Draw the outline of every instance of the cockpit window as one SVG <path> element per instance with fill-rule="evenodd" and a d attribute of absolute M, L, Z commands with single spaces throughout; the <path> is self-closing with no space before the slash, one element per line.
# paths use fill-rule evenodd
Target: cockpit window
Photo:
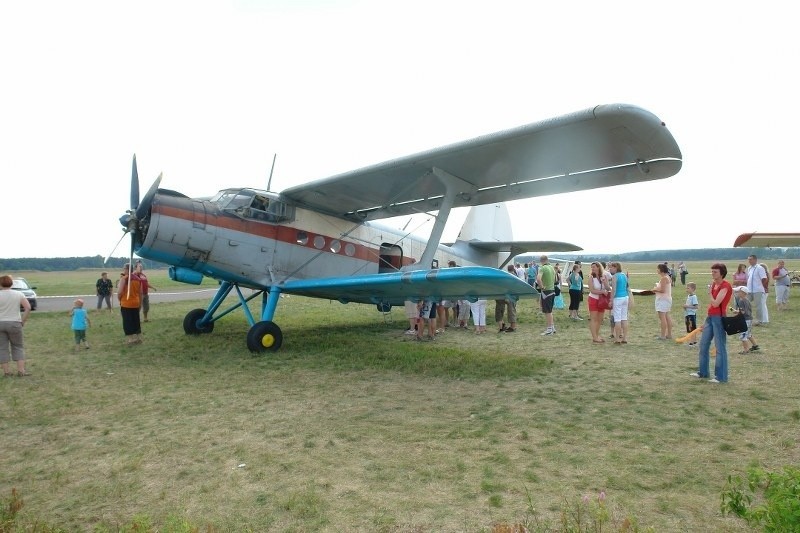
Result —
<path fill-rule="evenodd" d="M 248 189 L 231 189 L 221 191 L 210 200 L 215 203 L 224 211 L 230 211 L 239 216 L 251 219 L 275 223 L 279 222 L 290 221 L 294 219 L 294 208 L 269 193 Z"/>
<path fill-rule="evenodd" d="M 246 207 L 250 204 L 253 198 L 254 194 L 252 191 L 242 190 L 224 190 L 226 191 L 221 191 L 210 200 L 219 205 L 220 209 L 229 210 L 234 210 Z"/>

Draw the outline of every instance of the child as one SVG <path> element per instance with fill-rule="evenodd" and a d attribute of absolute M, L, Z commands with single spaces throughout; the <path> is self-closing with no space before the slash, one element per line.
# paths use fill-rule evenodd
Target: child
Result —
<path fill-rule="evenodd" d="M 686 302 L 683 306 L 684 309 L 686 329 L 687 333 L 691 333 L 697 328 L 696 319 L 696 315 L 699 304 L 696 292 L 696 283 L 690 281 L 686 286 L 687 297 Z M 694 340 L 689 342 L 689 346 L 696 346 L 698 341 Z"/>
<path fill-rule="evenodd" d="M 436 314 L 437 303 L 429 300 L 422 300 L 418 303 L 419 313 L 419 319 L 417 327 L 416 338 L 418 340 L 426 340 L 431 341 L 435 339 L 437 321 Z M 425 338 L 423 336 L 427 324 L 428 334 Z"/>
<path fill-rule="evenodd" d="M 747 331 L 740 334 L 740 339 L 742 343 L 742 350 L 738 353 L 745 354 L 755 352 L 760 349 L 752 335 L 752 311 L 751 304 L 747 296 L 748 290 L 747 286 L 738 286 L 734 287 L 735 307 L 730 310 L 733 312 L 738 312 L 743 314 L 745 318 L 748 327 Z"/>
<path fill-rule="evenodd" d="M 89 349 L 89 344 L 86 338 L 86 330 L 90 324 L 90 321 L 87 312 L 83 307 L 84 302 L 81 298 L 74 301 L 74 308 L 68 313 L 72 318 L 71 328 L 74 332 L 75 346 L 75 350 L 77 351 L 83 342 L 85 349 Z"/>

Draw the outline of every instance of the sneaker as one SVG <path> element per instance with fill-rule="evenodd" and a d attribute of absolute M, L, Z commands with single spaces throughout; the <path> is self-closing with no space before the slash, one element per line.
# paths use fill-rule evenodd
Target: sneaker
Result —
<path fill-rule="evenodd" d="M 690 373 L 691 378 L 692 377 L 699 378 L 703 377 L 697 372 L 692 372 L 694 373 Z"/>
<path fill-rule="evenodd" d="M 416 330 L 412 329 L 409 329 L 404 332 L 405 335 L 416 335 Z"/>
<path fill-rule="evenodd" d="M 716 379 L 716 378 L 712 378 L 707 381 L 710 383 L 714 384 L 718 384 L 721 382 Z"/>
<path fill-rule="evenodd" d="M 543 336 L 547 336 L 555 334 L 555 330 L 549 328 L 544 331 L 544 332 L 539 335 Z"/>
<path fill-rule="evenodd" d="M 749 351 L 752 352 L 760 351 L 758 350 L 760 349 L 758 345 L 753 345 L 750 349 Z"/>
<path fill-rule="evenodd" d="M 16 375 L 21 378 L 22 377 L 27 377 L 32 375 L 30 372 L 26 371 L 18 371 Z"/>
<path fill-rule="evenodd" d="M 514 328 L 508 327 L 510 328 L 506 328 L 505 331 L 507 333 L 511 332 L 515 332 L 516 330 L 516 328 Z"/>
<path fill-rule="evenodd" d="M 697 342 L 695 341 L 691 342 L 690 343 L 689 341 L 688 346 L 696 346 L 697 344 Z"/>

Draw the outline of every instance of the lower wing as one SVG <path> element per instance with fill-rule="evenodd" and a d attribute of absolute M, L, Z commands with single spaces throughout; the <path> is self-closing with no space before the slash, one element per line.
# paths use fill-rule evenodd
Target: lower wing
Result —
<path fill-rule="evenodd" d="M 436 301 L 462 299 L 473 301 L 480 299 L 516 299 L 536 296 L 538 293 L 524 281 L 504 271 L 494 268 L 476 266 L 375 274 L 357 276 L 289 281 L 280 285 L 280 290 L 285 293 L 335 300 L 345 303 L 351 302 L 379 304 L 402 305 L 404 301 L 432 300 Z"/>

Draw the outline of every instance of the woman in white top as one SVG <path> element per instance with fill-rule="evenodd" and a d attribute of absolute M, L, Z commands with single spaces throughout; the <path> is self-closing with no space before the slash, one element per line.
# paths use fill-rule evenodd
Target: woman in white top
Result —
<path fill-rule="evenodd" d="M 24 343 L 22 330 L 31 310 L 30 304 L 22 293 L 12 289 L 13 281 L 11 277 L 3 274 L 0 278 L 0 363 L 5 377 L 14 376 L 10 369 L 10 362 L 12 358 L 17 364 L 17 377 L 29 376 L 25 369 Z M 24 313 L 19 312 L 21 307 Z"/>
<path fill-rule="evenodd" d="M 601 325 L 604 319 L 605 308 L 599 308 L 598 303 L 599 298 L 602 294 L 608 296 L 608 283 L 602 265 L 598 262 L 592 262 L 588 287 L 589 291 L 588 298 L 588 303 L 590 314 L 590 331 L 592 338 L 592 342 L 597 344 L 605 342 L 600 333 Z"/>
<path fill-rule="evenodd" d="M 672 284 L 668 266 L 662 263 L 657 265 L 657 269 L 660 275 L 660 280 L 654 285 L 655 299 L 655 309 L 659 318 L 660 328 L 660 334 L 656 339 L 663 340 L 672 339 L 672 320 L 670 314 L 672 303 Z"/>

